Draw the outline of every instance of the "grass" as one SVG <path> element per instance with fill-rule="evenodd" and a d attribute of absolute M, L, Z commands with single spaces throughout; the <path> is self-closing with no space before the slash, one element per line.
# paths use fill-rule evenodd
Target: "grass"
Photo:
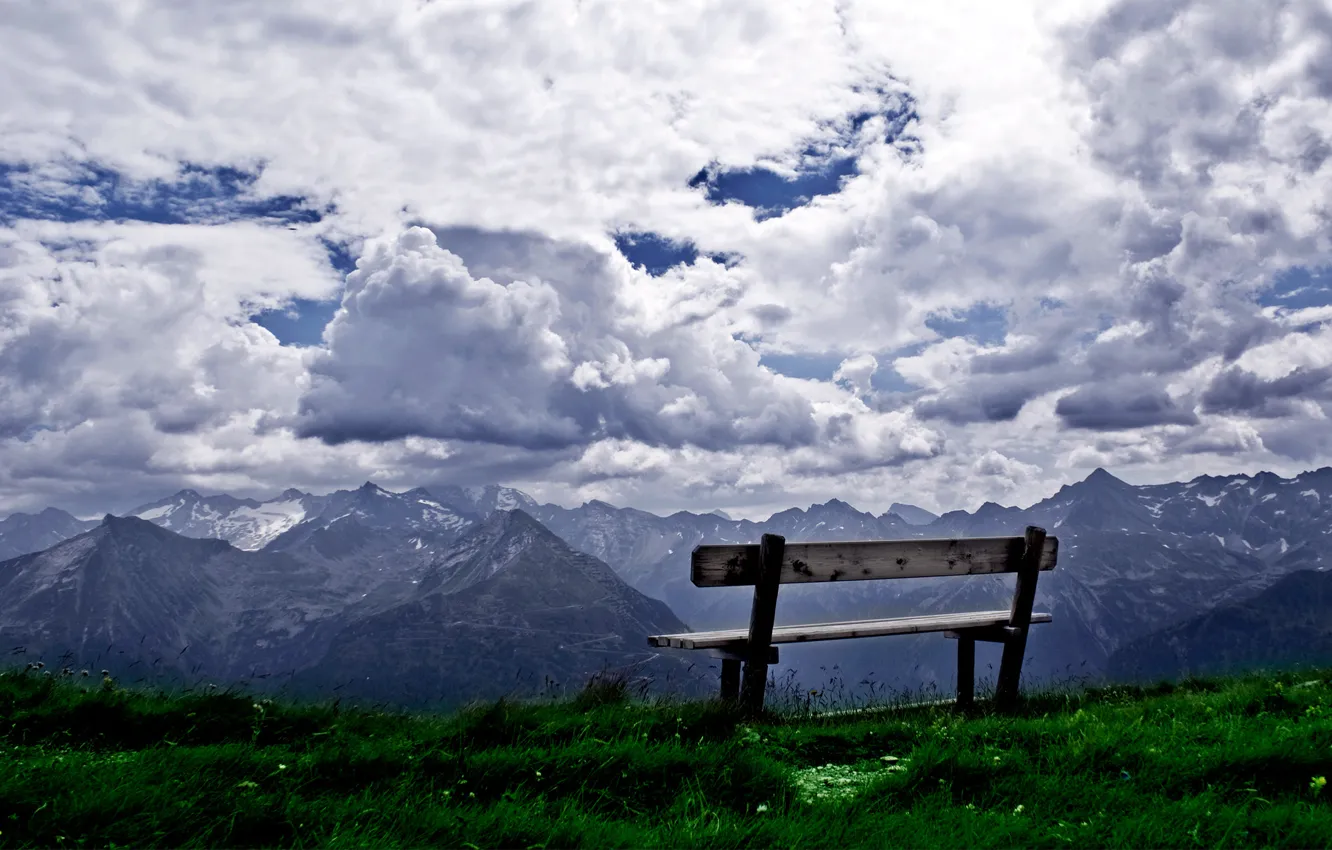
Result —
<path fill-rule="evenodd" d="M 897 707 L 827 715 L 826 692 L 774 688 L 771 711 L 751 722 L 721 702 L 688 702 L 640 697 L 621 679 L 600 676 L 570 700 L 476 704 L 448 715 L 410 714 L 325 704 L 263 700 L 237 692 L 178 693 L 122 687 L 112 680 L 25 668 L 0 674 L 0 847 L 100 847 L 422 847 L 1119 847 L 1332 846 L 1332 808 L 1324 779 L 1332 773 L 1332 670 L 1238 676 L 1145 687 L 1064 688 L 1028 693 L 1015 711 L 1001 714 L 983 702 L 965 711 L 953 705 L 903 706 L 922 694 L 896 694 Z"/>

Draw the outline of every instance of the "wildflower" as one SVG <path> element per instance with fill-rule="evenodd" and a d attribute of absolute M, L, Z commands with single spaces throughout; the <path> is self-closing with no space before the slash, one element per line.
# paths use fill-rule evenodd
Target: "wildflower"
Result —
<path fill-rule="evenodd" d="M 87 677 L 90 675 L 88 670 L 85 669 L 80 672 L 81 677 Z"/>
<path fill-rule="evenodd" d="M 1327 781 L 1325 776 L 1316 776 L 1312 778 L 1310 785 L 1312 792 L 1316 795 L 1321 792 L 1326 785 Z"/>
<path fill-rule="evenodd" d="M 1014 810 L 1014 814 L 1020 814 L 1024 809 L 1024 804 L 1018 804 Z"/>
<path fill-rule="evenodd" d="M 285 770 L 288 766 L 285 764 L 279 763 L 278 765 L 278 769 L 281 770 Z"/>
<path fill-rule="evenodd" d="M 760 803 L 756 808 L 756 813 L 763 813 L 768 811 L 770 809 L 766 803 Z"/>
<path fill-rule="evenodd" d="M 105 677 L 110 675 L 110 671 L 106 669 L 102 669 L 104 670 L 101 670 L 101 675 Z"/>

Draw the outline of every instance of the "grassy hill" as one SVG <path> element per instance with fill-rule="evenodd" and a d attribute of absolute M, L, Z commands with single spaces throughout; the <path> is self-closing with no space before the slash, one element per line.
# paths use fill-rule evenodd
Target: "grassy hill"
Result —
<path fill-rule="evenodd" d="M 493 702 L 441 716 L 261 700 L 236 692 L 127 689 L 92 673 L 15 667 L 0 674 L 0 847 L 436 846 L 463 847 L 777 847 L 1332 846 L 1332 685 L 1332 670 L 1028 695 L 1017 712 L 1000 715 L 984 704 L 967 712 L 946 704 L 827 714 L 828 694 L 775 694 L 773 711 L 750 723 L 719 702 L 641 701 L 622 682 L 600 681 L 571 698 L 541 703 Z"/>

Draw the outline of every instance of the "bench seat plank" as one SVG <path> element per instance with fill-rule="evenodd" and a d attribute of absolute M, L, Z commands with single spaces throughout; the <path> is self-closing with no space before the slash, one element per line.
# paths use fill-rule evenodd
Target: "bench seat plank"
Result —
<path fill-rule="evenodd" d="M 1011 537 L 798 543 L 785 544 L 779 583 L 794 583 L 935 577 L 1018 572 L 1026 542 L 1023 536 Z M 691 582 L 698 587 L 754 585 L 759 572 L 759 545 L 701 545 L 692 550 Z M 1045 537 L 1038 569 L 1053 570 L 1057 561 L 1058 540 L 1054 537 Z"/>
<path fill-rule="evenodd" d="M 1010 619 L 1010 611 L 976 612 L 817 624 L 773 627 L 771 643 L 776 644 L 945 631 L 1006 625 Z M 748 638 L 748 629 L 723 630 L 656 636 L 647 638 L 651 646 L 689 649 L 706 649 L 744 644 Z M 1032 613 L 1031 624 L 1052 622 L 1050 613 Z"/>

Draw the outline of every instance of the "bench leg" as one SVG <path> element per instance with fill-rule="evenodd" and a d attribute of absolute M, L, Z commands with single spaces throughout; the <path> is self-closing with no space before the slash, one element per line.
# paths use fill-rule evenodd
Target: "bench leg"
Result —
<path fill-rule="evenodd" d="M 974 700 L 975 654 L 975 639 L 961 634 L 958 638 L 957 696 L 956 705 L 965 707 L 972 705 Z"/>
<path fill-rule="evenodd" d="M 1026 629 L 1020 634 L 1011 638 L 1004 644 L 996 690 L 996 703 L 1002 707 L 1010 707 L 1017 702 L 1019 694 L 1019 683 L 1026 644 Z"/>
<path fill-rule="evenodd" d="M 767 684 L 768 663 L 784 550 L 785 538 L 779 535 L 763 534 L 760 541 L 760 572 L 755 585 L 747 647 L 747 658 L 743 665 L 743 677 L 741 689 L 741 699 L 745 712 L 752 716 L 761 713 Z"/>
<path fill-rule="evenodd" d="M 1019 683 L 1030 623 L 1039 570 L 1039 563 L 1046 535 L 1044 530 L 1035 526 L 1028 526 L 1025 533 L 1024 553 L 1018 572 L 1009 625 L 1016 630 L 1004 644 L 995 697 L 998 706 L 1005 708 L 1015 705 L 1019 695 Z"/>
<path fill-rule="evenodd" d="M 721 699 L 726 700 L 734 700 L 738 698 L 740 693 L 741 671 L 741 660 L 733 658 L 722 658 L 721 685 Z"/>

